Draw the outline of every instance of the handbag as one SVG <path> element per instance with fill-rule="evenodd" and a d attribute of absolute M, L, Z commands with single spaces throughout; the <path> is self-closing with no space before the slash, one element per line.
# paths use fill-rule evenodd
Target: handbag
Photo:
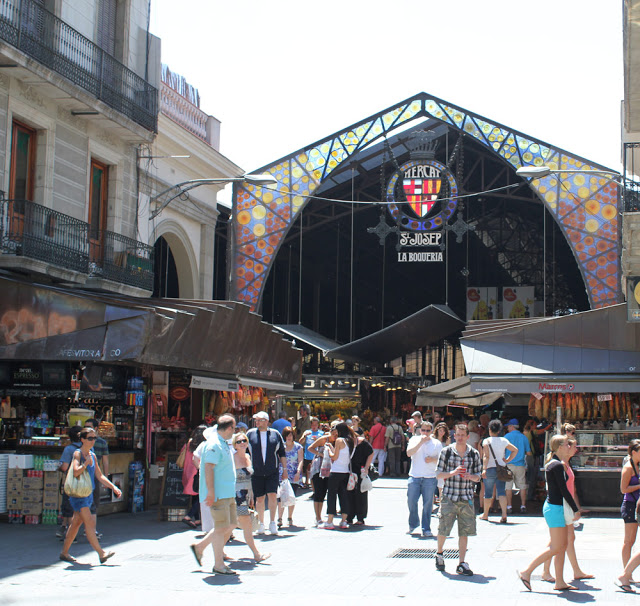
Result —
<path fill-rule="evenodd" d="M 379 474 L 377 469 L 376 468 L 373 464 L 371 464 L 368 471 L 368 474 L 367 474 L 371 481 L 374 481 L 379 478 Z"/>
<path fill-rule="evenodd" d="M 563 507 L 565 523 L 567 525 L 572 525 L 574 518 L 575 514 L 573 510 L 567 501 L 563 497 Z"/>
<path fill-rule="evenodd" d="M 73 461 L 72 461 L 67 472 L 67 474 L 64 485 L 64 491 L 69 497 L 82 498 L 88 497 L 93 491 L 93 486 L 89 472 L 85 469 L 79 476 L 75 477 L 73 471 Z"/>
<path fill-rule="evenodd" d="M 249 513 L 251 525 L 252 532 L 257 532 L 259 527 L 259 520 L 256 511 L 252 509 L 249 509 Z"/>
<path fill-rule="evenodd" d="M 358 478 L 357 474 L 352 471 L 352 459 L 354 454 L 357 447 L 357 442 L 355 443 L 353 451 L 350 456 L 349 467 L 349 476 L 347 486 L 347 491 L 353 491 L 356 487 Z"/>
<path fill-rule="evenodd" d="M 186 453 L 187 445 L 185 445 L 181 450 L 178 457 L 176 461 L 176 465 L 180 468 L 183 469 L 185 464 Z"/>
<path fill-rule="evenodd" d="M 638 496 L 638 492 L 635 493 L 636 501 L 636 520 L 640 525 L 640 497 Z M 634 460 L 630 460 L 632 468 L 635 474 L 639 481 L 640 483 L 640 476 L 633 461 Z"/>
<path fill-rule="evenodd" d="M 500 465 L 498 462 L 490 442 L 489 440 L 488 445 L 494 459 L 496 468 L 496 472 L 497 480 L 507 482 L 511 482 L 513 479 L 513 472 L 505 465 Z"/>

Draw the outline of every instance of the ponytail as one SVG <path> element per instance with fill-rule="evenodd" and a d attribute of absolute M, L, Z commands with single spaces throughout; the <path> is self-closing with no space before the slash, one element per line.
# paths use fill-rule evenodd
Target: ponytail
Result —
<path fill-rule="evenodd" d="M 568 435 L 555 434 L 549 441 L 549 452 L 547 456 L 545 461 L 545 465 L 549 463 L 557 451 L 568 439 Z"/>

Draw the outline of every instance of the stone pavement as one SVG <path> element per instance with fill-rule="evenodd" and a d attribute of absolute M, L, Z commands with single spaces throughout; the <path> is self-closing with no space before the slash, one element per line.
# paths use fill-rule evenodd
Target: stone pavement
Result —
<path fill-rule="evenodd" d="M 55 527 L 0 524 L 0 605 L 13 605 L 72 606 L 76 604 L 169 604 L 204 603 L 223 595 L 246 604 L 280 604 L 284 601 L 349 599 L 376 605 L 406 603 L 408 598 L 446 600 L 449 595 L 467 601 L 478 599 L 512 606 L 568 602 L 608 604 L 640 603 L 640 596 L 624 594 L 612 584 L 621 567 L 620 558 L 623 524 L 615 515 L 585 518 L 584 529 L 577 533 L 577 553 L 583 569 L 596 575 L 596 580 L 578 584 L 581 591 L 558 593 L 534 575 L 532 593 L 526 592 L 516 576 L 516 569 L 523 568 L 549 539 L 546 525 L 540 515 L 512 516 L 508 525 L 498 525 L 499 516 L 492 516 L 493 522 L 478 521 L 478 536 L 471 538 L 467 560 L 476 574 L 471 578 L 455 575 L 456 559 L 447 560 L 445 573 L 436 572 L 434 559 L 401 559 L 389 557 L 399 549 L 435 549 L 436 540 L 407 535 L 406 479 L 381 478 L 373 484 L 366 527 L 329 531 L 313 529 L 313 509 L 307 493 L 299 498 L 294 516 L 295 528 L 284 528 L 278 538 L 266 535 L 258 540 L 259 548 L 273 553 L 270 560 L 255 566 L 246 545 L 236 541 L 227 547 L 227 553 L 235 559 L 230 565 L 241 573 L 235 578 L 212 575 L 213 553 L 206 553 L 203 570 L 198 568 L 187 546 L 200 534 L 179 523 L 160 522 L 156 512 L 133 515 L 120 514 L 99 518 L 100 529 L 104 534 L 103 546 L 117 552 L 107 565 L 100 566 L 96 555 L 82 537 L 70 552 L 84 564 L 70 565 L 57 560 L 61 544 L 54 536 Z M 447 541 L 445 549 L 457 549 L 455 536 Z M 432 530 L 437 531 L 437 519 L 433 517 Z"/>

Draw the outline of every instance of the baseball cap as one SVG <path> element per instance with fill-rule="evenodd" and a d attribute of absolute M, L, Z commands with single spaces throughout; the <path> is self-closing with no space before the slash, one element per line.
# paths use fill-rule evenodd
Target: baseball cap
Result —
<path fill-rule="evenodd" d="M 236 428 L 241 429 L 248 429 L 248 425 L 243 422 L 239 422 L 236 424 Z"/>
<path fill-rule="evenodd" d="M 416 416 L 422 416 L 422 413 L 419 411 L 414 411 L 411 416 L 413 417 Z"/>
<path fill-rule="evenodd" d="M 269 420 L 269 416 L 267 412 L 263 411 L 254 414 L 252 418 L 255 420 L 261 419 L 265 420 Z"/>
<path fill-rule="evenodd" d="M 508 421 L 507 426 L 510 426 L 519 427 L 519 423 L 517 419 L 513 418 L 512 419 Z"/>

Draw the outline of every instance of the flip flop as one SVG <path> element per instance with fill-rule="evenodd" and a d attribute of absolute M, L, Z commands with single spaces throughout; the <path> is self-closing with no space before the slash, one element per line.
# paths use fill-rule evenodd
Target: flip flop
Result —
<path fill-rule="evenodd" d="M 617 581 L 614 584 L 623 591 L 627 593 L 638 593 L 628 584 L 622 584 L 621 582 Z"/>
<path fill-rule="evenodd" d="M 196 545 L 191 543 L 190 548 L 195 558 L 197 562 L 197 564 L 201 567 L 202 565 L 202 555 L 197 553 Z"/>
<path fill-rule="evenodd" d="M 262 553 L 259 558 L 255 558 L 255 562 L 258 563 L 260 563 L 266 560 L 271 557 L 271 553 L 267 552 L 268 553 Z"/>
<path fill-rule="evenodd" d="M 577 581 L 593 579 L 595 578 L 595 576 L 590 574 L 586 574 L 578 577 L 574 577 L 573 581 L 574 580 Z"/>
<path fill-rule="evenodd" d="M 559 588 L 554 587 L 553 589 L 556 591 L 570 591 L 577 590 L 577 588 L 573 586 L 569 585 Z"/>
<path fill-rule="evenodd" d="M 238 574 L 237 572 L 227 567 L 221 570 L 219 570 L 214 567 L 212 571 L 213 573 L 221 575 L 232 576 L 237 576 Z"/>
<path fill-rule="evenodd" d="M 99 558 L 101 564 L 103 564 L 109 559 L 115 555 L 115 552 L 111 551 L 107 553 L 104 556 Z"/>
<path fill-rule="evenodd" d="M 61 553 L 58 558 L 62 561 L 70 563 L 76 563 L 76 559 L 71 556 L 67 554 L 63 554 Z"/>
<path fill-rule="evenodd" d="M 532 590 L 530 581 L 523 578 L 519 572 L 520 571 L 516 571 L 518 578 L 523 584 L 527 590 L 531 592 Z"/>

